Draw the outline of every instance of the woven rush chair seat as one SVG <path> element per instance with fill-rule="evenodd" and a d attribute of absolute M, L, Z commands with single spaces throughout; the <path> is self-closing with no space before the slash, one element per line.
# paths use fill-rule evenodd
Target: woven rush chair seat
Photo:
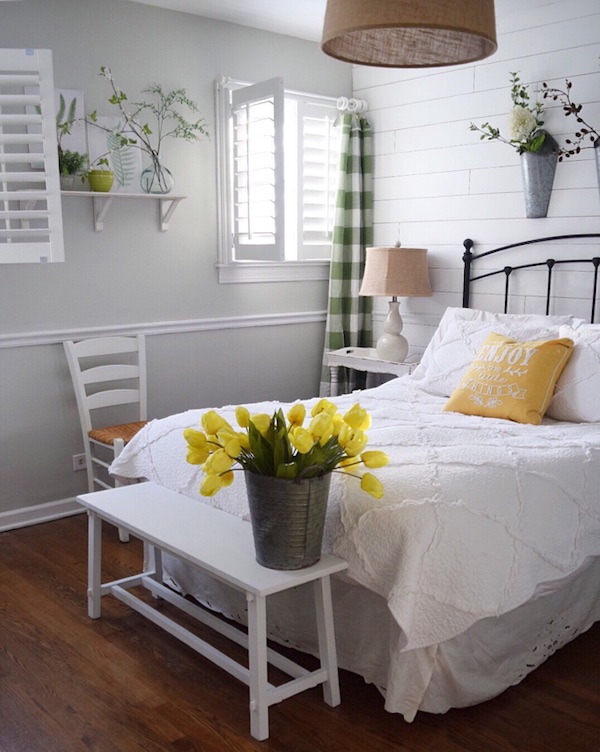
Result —
<path fill-rule="evenodd" d="M 122 439 L 126 445 L 149 421 L 136 421 L 129 423 L 93 429 L 88 433 L 90 439 L 112 446 L 116 439 Z"/>

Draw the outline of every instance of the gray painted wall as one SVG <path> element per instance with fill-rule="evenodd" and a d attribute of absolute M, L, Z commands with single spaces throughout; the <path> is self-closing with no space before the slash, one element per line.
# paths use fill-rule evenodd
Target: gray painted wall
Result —
<path fill-rule="evenodd" d="M 215 146 L 214 138 L 196 145 L 174 140 L 165 142 L 164 159 L 176 178 L 176 192 L 189 196 L 176 210 L 167 233 L 158 232 L 158 207 L 151 201 L 113 202 L 102 233 L 93 232 L 91 199 L 80 197 L 63 198 L 66 263 L 50 265 L 0 265 L 0 513 L 71 497 L 85 490 L 85 474 L 72 472 L 71 456 L 82 451 L 76 407 L 60 340 L 75 330 L 109 328 L 148 331 L 149 414 L 155 418 L 194 407 L 261 400 L 306 398 L 317 393 L 323 341 L 327 286 L 324 282 L 218 285 L 215 264 L 217 255 Z M 351 94 L 351 69 L 321 54 L 317 44 L 121 0 L 24 0 L 0 5 L 0 47 L 32 47 L 53 49 L 55 87 L 84 90 L 86 110 L 110 115 L 108 83 L 97 74 L 101 64 L 110 66 L 120 87 L 134 98 L 146 86 L 156 81 L 167 88 L 183 87 L 197 101 L 214 134 L 214 79 L 219 75 L 258 81 L 282 74 L 287 87 L 334 96 Z M 225 321 L 221 330 L 207 330 L 211 319 L 290 314 L 281 324 L 240 328 Z"/>

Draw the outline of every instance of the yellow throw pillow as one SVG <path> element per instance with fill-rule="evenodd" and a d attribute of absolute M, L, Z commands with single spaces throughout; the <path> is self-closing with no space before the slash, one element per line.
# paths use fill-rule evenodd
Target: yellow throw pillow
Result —
<path fill-rule="evenodd" d="M 569 338 L 520 342 L 495 333 L 490 333 L 447 403 L 444 409 L 465 414 L 512 420 L 519 423 L 540 424 L 553 394 L 555 385 L 572 352 L 574 342 Z"/>

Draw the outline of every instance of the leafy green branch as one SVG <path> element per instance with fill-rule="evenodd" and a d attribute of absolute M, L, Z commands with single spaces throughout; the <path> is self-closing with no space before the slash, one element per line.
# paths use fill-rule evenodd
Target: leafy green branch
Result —
<path fill-rule="evenodd" d="M 167 138 L 178 138 L 191 142 L 198 141 L 209 135 L 206 119 L 202 118 L 190 121 L 180 112 L 180 106 L 185 106 L 192 112 L 198 112 L 198 105 L 186 95 L 185 89 L 175 89 L 167 92 L 158 84 L 153 84 L 142 91 L 155 97 L 150 101 L 132 102 L 128 107 L 128 96 L 116 84 L 110 68 L 102 66 L 99 73 L 110 83 L 112 93 L 109 103 L 117 108 L 124 124 L 117 131 L 99 124 L 96 110 L 89 117 L 89 122 L 107 132 L 117 134 L 121 147 L 132 146 L 146 152 L 154 161 L 158 160 L 162 143 Z M 152 126 L 146 120 L 149 115 Z"/>

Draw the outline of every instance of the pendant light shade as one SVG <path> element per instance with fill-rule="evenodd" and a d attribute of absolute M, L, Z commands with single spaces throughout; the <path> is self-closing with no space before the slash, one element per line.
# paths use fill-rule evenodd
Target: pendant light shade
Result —
<path fill-rule="evenodd" d="M 346 62 L 381 67 L 416 68 L 453 65 L 481 60 L 493 54 L 497 48 L 494 5 L 493 0 L 327 0 L 321 48 L 326 54 Z"/>

